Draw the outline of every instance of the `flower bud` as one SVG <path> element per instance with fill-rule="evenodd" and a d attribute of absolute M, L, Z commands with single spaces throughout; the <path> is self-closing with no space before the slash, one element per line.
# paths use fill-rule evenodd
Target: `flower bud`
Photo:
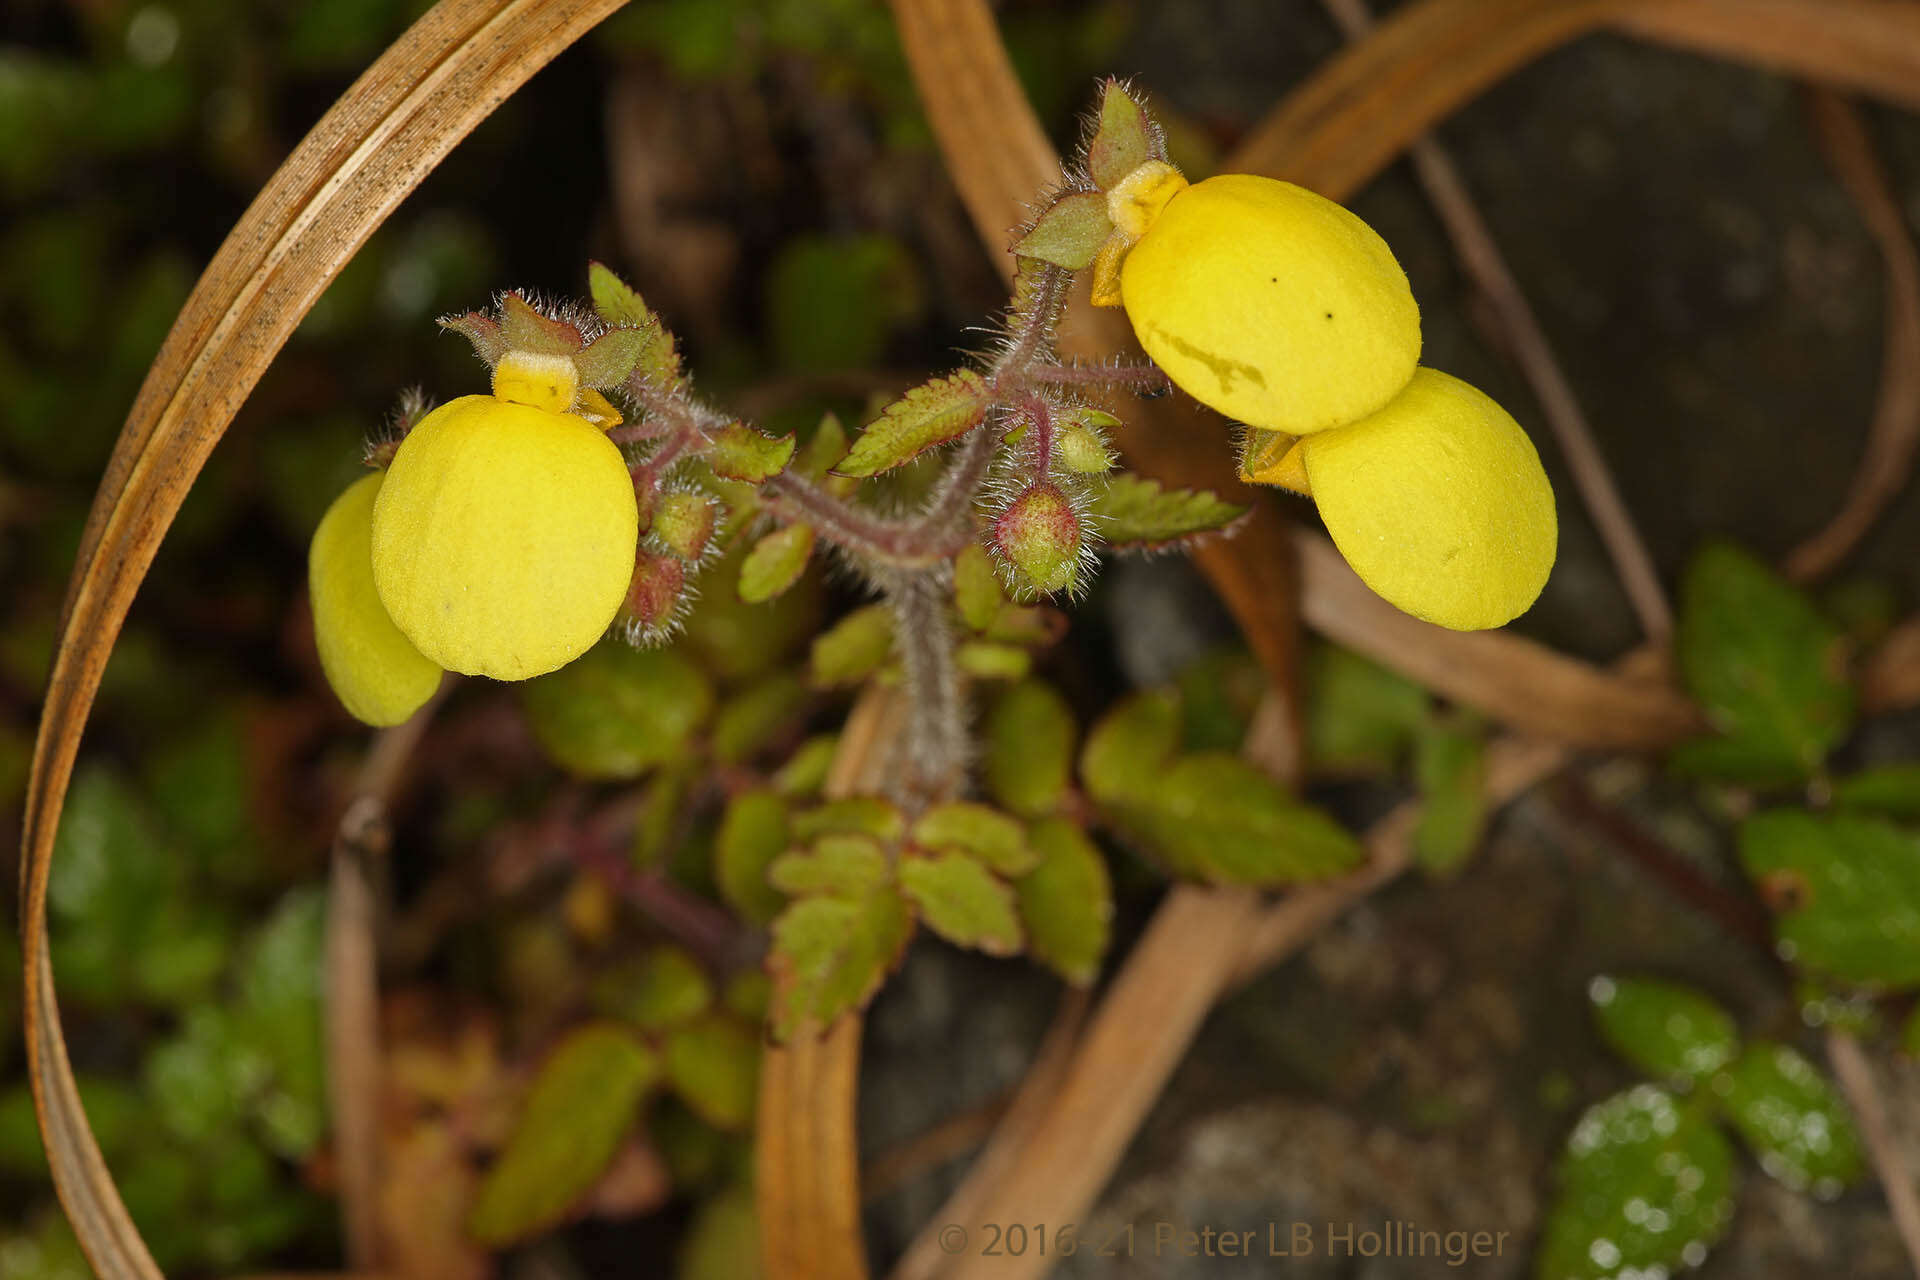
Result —
<path fill-rule="evenodd" d="M 1055 593 L 1073 585 L 1079 563 L 1081 532 L 1079 517 L 1065 494 L 1053 484 L 1041 483 L 1021 494 L 994 522 L 994 541 L 999 550 L 1041 593 Z"/>
<path fill-rule="evenodd" d="M 661 494 L 654 509 L 651 530 L 679 559 L 691 562 L 699 560 L 710 540 L 716 520 L 716 509 L 712 501 L 699 494 L 680 492 Z"/>
<path fill-rule="evenodd" d="M 686 582 L 686 564 L 675 555 L 664 555 L 642 549 L 638 554 L 621 614 L 634 638 L 641 639 L 656 635 L 670 627 L 676 619 L 683 599 Z"/>
<path fill-rule="evenodd" d="M 359 479 L 333 502 L 315 531 L 309 555 L 309 582 L 317 649 L 328 682 L 351 715 L 373 726 L 390 726 L 404 721 L 434 694 L 443 675 L 440 668 L 420 653 L 394 623 L 381 602 L 374 586 L 371 547 L 372 512 L 384 478 L 378 471 Z"/>

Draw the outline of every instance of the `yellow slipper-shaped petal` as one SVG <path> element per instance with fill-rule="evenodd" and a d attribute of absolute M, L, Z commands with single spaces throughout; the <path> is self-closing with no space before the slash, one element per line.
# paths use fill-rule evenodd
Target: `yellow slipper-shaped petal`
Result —
<path fill-rule="evenodd" d="M 1350 211 L 1298 186 L 1252 175 L 1223 175 L 1189 186 L 1172 197 L 1125 259 L 1121 275 L 1123 302 L 1143 348 L 1179 387 L 1222 414 L 1256 427 L 1300 436 L 1346 424 L 1381 408 L 1404 387 L 1416 368 L 1421 347 L 1418 309 L 1404 273 L 1382 238 Z"/>
<path fill-rule="evenodd" d="M 1557 518 L 1552 492 L 1531 440 L 1507 412 L 1476 388 L 1448 375 L 1423 367 L 1388 406 L 1358 423 L 1302 439 L 1299 448 L 1312 495 L 1337 546 L 1357 574 L 1379 595 L 1410 614 L 1458 631 L 1502 626 L 1531 606 L 1547 580 L 1557 552 Z"/>
<path fill-rule="evenodd" d="M 625 596 L 635 562 L 639 518 L 631 478 L 618 448 L 585 419 L 484 396 L 467 396 L 436 409 L 411 430 L 396 454 L 375 508 L 372 547 L 375 583 L 393 620 L 421 652 L 451 670 L 506 680 L 522 680 L 559 668 L 586 651 L 606 631 Z"/>
<path fill-rule="evenodd" d="M 372 567 L 371 534 L 374 506 L 384 476 L 374 472 L 354 483 L 331 505 L 316 530 L 309 553 L 309 582 L 317 646 L 324 673 L 340 701 L 353 716 L 373 726 L 389 726 L 403 722 L 433 694 L 442 679 L 442 669 L 420 653 L 392 621 L 375 590 Z"/>

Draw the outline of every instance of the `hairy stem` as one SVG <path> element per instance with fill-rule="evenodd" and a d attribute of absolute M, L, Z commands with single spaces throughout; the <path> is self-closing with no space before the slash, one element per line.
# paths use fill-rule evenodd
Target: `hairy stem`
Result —
<path fill-rule="evenodd" d="M 932 568 L 890 571 L 881 581 L 894 620 L 894 643 L 904 670 L 908 707 L 904 758 L 893 782 L 898 798 L 911 807 L 921 807 L 953 793 L 969 757 L 969 741 L 948 602 L 951 586 L 951 569 L 945 563 Z"/>

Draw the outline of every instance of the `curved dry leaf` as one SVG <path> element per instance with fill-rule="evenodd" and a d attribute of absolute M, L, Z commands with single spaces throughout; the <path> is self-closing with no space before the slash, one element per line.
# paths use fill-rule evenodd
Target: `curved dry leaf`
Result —
<path fill-rule="evenodd" d="M 250 207 L 197 284 L 139 393 L 93 503 L 68 597 L 30 774 L 23 827 L 22 922 L 30 1064 L 56 1188 L 93 1267 L 107 1280 L 160 1275 L 122 1203 L 86 1122 L 68 1062 L 47 950 L 45 908 L 53 839 L 78 745 L 109 651 L 161 540 L 195 475 L 270 361 L 322 290 L 377 226 L 459 140 L 536 70 L 620 4 L 622 0 L 442 0 L 369 69 L 315 127 Z"/>

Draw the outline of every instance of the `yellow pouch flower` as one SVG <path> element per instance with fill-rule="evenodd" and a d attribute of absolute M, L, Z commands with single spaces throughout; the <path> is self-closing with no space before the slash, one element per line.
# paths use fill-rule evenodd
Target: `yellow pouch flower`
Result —
<path fill-rule="evenodd" d="M 1146 227 L 1121 266 L 1121 297 L 1142 347 L 1176 384 L 1207 406 L 1254 427 L 1300 436 L 1349 423 L 1380 408 L 1403 389 L 1417 366 L 1421 345 L 1418 309 L 1404 273 L 1385 242 L 1357 216 L 1327 199 L 1290 183 L 1249 175 L 1223 175 L 1178 190 Z"/>
<path fill-rule="evenodd" d="M 328 682 L 351 715 L 373 726 L 389 726 L 403 722 L 433 695 L 442 677 L 442 669 L 420 653 L 394 623 L 381 602 L 374 586 L 371 545 L 372 514 L 384 475 L 374 472 L 355 482 L 334 501 L 317 527 L 309 551 L 309 582 L 317 649 Z"/>
<path fill-rule="evenodd" d="M 597 427 L 577 416 L 476 394 L 455 400 L 430 413 L 407 435 L 396 455 L 375 507 L 372 540 L 374 581 L 392 619 L 421 652 L 451 670 L 506 680 L 521 680 L 557 669 L 586 651 L 609 627 L 626 593 L 637 557 L 638 511 L 631 479 L 620 450 Z"/>
<path fill-rule="evenodd" d="M 1303 437 L 1289 454 L 1266 467 L 1273 479 L 1303 474 L 1330 534 L 1347 561 L 1374 592 L 1410 614 L 1458 631 L 1502 626 L 1532 605 L 1548 578 L 1557 550 L 1557 517 L 1551 488 L 1529 437 L 1503 408 L 1476 388 L 1444 373 L 1421 367 L 1398 397 L 1377 413 L 1342 428 Z M 1269 481 L 1256 464 L 1248 478 Z"/>

